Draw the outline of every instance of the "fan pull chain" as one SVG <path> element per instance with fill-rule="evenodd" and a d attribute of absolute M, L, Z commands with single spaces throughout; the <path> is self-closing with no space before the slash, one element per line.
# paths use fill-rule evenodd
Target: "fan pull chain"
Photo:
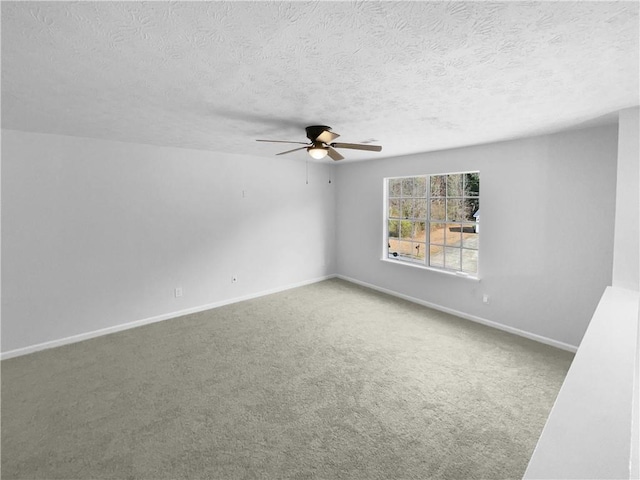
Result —
<path fill-rule="evenodd" d="M 309 181 L 308 180 L 308 160 L 305 161 L 306 165 L 306 183 L 308 186 Z"/>

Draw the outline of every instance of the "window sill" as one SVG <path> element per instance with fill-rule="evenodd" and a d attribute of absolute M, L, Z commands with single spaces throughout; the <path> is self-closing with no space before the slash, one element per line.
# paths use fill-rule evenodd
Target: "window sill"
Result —
<path fill-rule="evenodd" d="M 461 272 L 457 272 L 438 269 L 419 264 L 413 263 L 409 261 L 395 260 L 383 257 L 379 260 L 392 264 L 406 266 L 438 273 L 477 282 L 481 282 L 479 276 L 475 276 Z"/>

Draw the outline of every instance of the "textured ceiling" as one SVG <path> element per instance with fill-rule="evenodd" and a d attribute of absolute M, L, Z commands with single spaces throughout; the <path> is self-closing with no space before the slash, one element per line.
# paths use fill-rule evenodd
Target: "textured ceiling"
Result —
<path fill-rule="evenodd" d="M 305 125 L 326 124 L 342 135 L 339 141 L 381 143 L 383 153 L 341 151 L 349 159 L 356 160 L 442 149 L 530 135 L 570 127 L 639 103 L 638 2 L 254 2 L 2 2 L 2 128 L 269 156 L 293 146 L 254 142 L 258 138 L 305 141 Z M 304 150 L 291 155 L 307 158 Z"/>

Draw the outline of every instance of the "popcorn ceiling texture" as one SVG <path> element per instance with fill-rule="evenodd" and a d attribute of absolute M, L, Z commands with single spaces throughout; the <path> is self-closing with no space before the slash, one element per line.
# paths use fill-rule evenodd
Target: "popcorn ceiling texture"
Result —
<path fill-rule="evenodd" d="M 267 156 L 283 150 L 282 145 L 254 142 L 256 138 L 306 141 L 303 127 L 315 123 L 331 125 L 345 143 L 372 140 L 385 146 L 382 153 L 348 151 L 348 158 L 357 160 L 454 147 L 541 133 L 571 126 L 638 104 L 638 2 L 327 2 L 2 2 L 2 128 Z M 306 159 L 305 151 L 292 153 Z"/>

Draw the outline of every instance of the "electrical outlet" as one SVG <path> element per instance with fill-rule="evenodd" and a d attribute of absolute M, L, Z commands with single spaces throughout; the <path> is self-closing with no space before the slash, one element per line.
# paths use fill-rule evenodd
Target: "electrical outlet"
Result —
<path fill-rule="evenodd" d="M 488 304 L 489 302 L 489 295 L 487 294 L 483 294 L 482 301 L 483 299 L 483 303 Z"/>
<path fill-rule="evenodd" d="M 183 295 L 183 289 L 180 287 L 177 288 L 176 287 L 174 293 L 176 298 L 178 297 L 182 297 Z"/>
<path fill-rule="evenodd" d="M 233 275 L 232 278 L 232 283 L 237 283 L 238 279 L 237 275 Z"/>

